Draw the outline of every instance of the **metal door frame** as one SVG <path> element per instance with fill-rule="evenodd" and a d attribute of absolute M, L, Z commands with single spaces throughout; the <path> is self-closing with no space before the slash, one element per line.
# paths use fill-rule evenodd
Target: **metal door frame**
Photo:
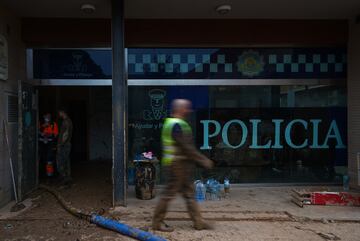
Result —
<path fill-rule="evenodd" d="M 18 113 L 19 113 L 18 120 L 18 166 L 17 171 L 18 175 L 17 180 L 17 187 L 18 197 L 21 202 L 26 195 L 37 188 L 39 183 L 39 165 L 38 142 L 38 133 L 37 135 L 38 125 L 38 92 L 32 84 L 27 81 L 18 80 L 18 108 L 19 106 Z M 23 146 L 23 87 L 22 89 L 23 83 L 30 85 L 35 91 L 35 93 L 32 93 L 32 110 L 36 110 L 35 121 L 35 150 L 35 169 L 36 167 L 35 174 L 35 185 L 32 189 L 27 191 L 25 194 L 22 188 L 23 172 L 24 172 L 23 168 L 23 152 L 22 154 Z"/>

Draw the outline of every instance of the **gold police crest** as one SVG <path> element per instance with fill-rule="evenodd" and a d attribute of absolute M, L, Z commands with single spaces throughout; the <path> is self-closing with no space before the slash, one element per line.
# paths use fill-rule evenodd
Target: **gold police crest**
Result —
<path fill-rule="evenodd" d="M 242 54 L 239 58 L 237 65 L 238 69 L 238 71 L 242 73 L 244 76 L 253 77 L 260 74 L 264 69 L 264 65 L 265 65 L 263 58 L 264 57 L 259 54 L 260 53 L 250 50 L 242 53 Z"/>

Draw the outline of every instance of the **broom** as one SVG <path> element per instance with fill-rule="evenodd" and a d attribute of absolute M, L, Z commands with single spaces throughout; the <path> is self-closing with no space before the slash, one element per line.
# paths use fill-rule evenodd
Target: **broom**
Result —
<path fill-rule="evenodd" d="M 15 179 L 13 165 L 11 152 L 8 135 L 7 127 L 5 119 L 3 120 L 4 128 L 4 132 L 6 143 L 7 148 L 9 157 L 10 168 L 11 172 L 12 180 L 13 187 L 15 200 L 16 203 L 11 209 L 12 212 L 16 212 L 25 208 L 25 205 L 21 203 L 19 203 L 17 192 L 16 184 Z"/>

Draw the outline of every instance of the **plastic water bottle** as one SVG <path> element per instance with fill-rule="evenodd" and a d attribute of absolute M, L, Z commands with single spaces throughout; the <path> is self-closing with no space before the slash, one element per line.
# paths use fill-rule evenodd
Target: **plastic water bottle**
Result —
<path fill-rule="evenodd" d="M 221 194 L 220 196 L 221 192 L 221 185 L 219 181 L 215 180 L 214 185 L 215 190 L 214 195 L 215 193 L 215 198 L 216 200 L 220 200 L 221 198 Z"/>
<path fill-rule="evenodd" d="M 204 184 L 203 185 L 202 181 L 198 180 L 196 181 L 195 182 L 195 200 L 198 202 L 203 202 L 205 200 L 205 196 L 206 190 Z"/>
<path fill-rule="evenodd" d="M 224 181 L 224 189 L 225 197 L 228 197 L 230 192 L 230 182 L 228 178 L 225 178 Z"/>
<path fill-rule="evenodd" d="M 349 181 L 349 176 L 347 175 L 343 175 L 343 190 L 345 191 L 349 191 L 349 183 L 350 179 Z"/>
<path fill-rule="evenodd" d="M 220 198 L 221 186 L 219 182 L 217 180 L 213 179 L 208 179 L 206 185 L 207 186 L 207 190 L 210 194 L 210 200 L 219 200 Z"/>
<path fill-rule="evenodd" d="M 202 195 L 201 196 L 203 201 L 207 200 L 206 199 L 206 188 L 203 182 L 201 182 L 201 191 Z"/>
<path fill-rule="evenodd" d="M 213 184 L 213 179 L 208 179 L 206 183 L 206 187 L 207 191 L 209 194 L 209 199 L 212 200 L 212 196 Z"/>

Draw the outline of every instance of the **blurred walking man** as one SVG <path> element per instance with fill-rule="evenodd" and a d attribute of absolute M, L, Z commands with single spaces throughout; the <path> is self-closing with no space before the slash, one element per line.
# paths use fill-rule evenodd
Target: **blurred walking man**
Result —
<path fill-rule="evenodd" d="M 196 150 L 195 146 L 192 139 L 192 131 L 190 126 L 186 121 L 186 120 L 191 112 L 191 102 L 184 99 L 178 99 L 173 101 L 171 118 L 166 118 L 162 131 L 162 136 L 163 152 L 162 165 L 166 168 L 167 180 L 167 185 L 159 202 L 156 207 L 153 219 L 153 229 L 166 232 L 170 232 L 174 229 L 165 224 L 164 220 L 169 202 L 174 199 L 177 193 L 181 193 L 186 202 L 187 208 L 191 218 L 194 224 L 194 228 L 198 230 L 206 229 L 210 229 L 211 225 L 205 223 L 201 216 L 199 207 L 194 199 L 194 192 L 192 176 L 191 174 L 195 167 L 195 163 L 208 169 L 212 168 L 213 162 Z"/>

